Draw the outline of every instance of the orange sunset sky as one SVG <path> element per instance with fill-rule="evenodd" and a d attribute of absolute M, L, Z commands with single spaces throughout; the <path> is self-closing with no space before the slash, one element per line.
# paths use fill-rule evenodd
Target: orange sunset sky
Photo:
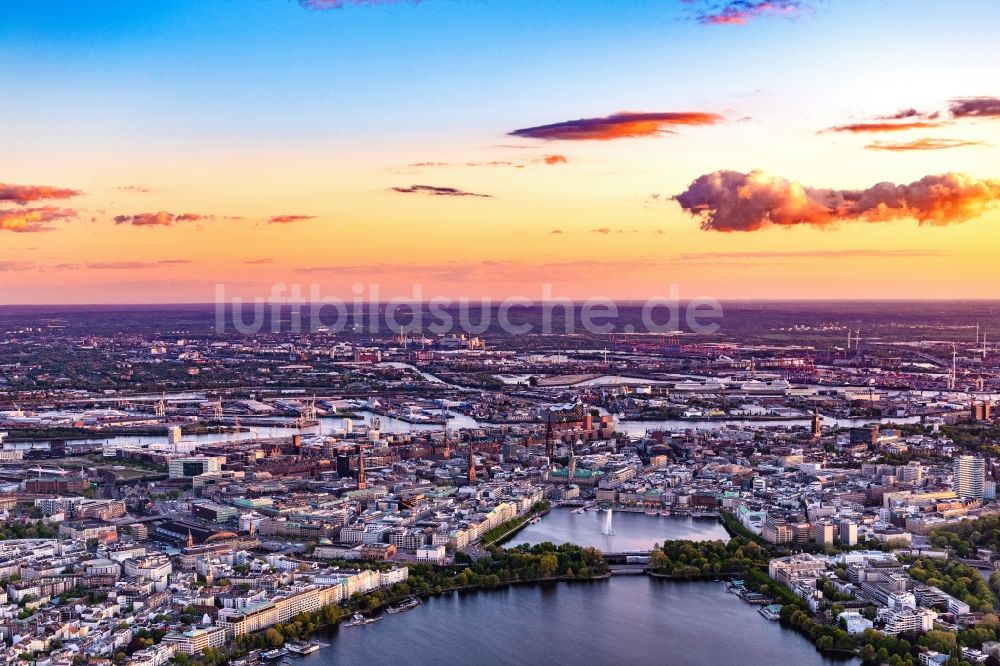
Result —
<path fill-rule="evenodd" d="M 354 283 L 378 284 L 383 297 L 409 294 L 416 282 L 425 296 L 523 296 L 538 299 L 544 282 L 559 296 L 633 298 L 662 294 L 677 283 L 684 298 L 993 298 L 1000 287 L 1000 98 L 1000 9 L 995 2 L 788 0 L 721 2 L 453 0 L 362 2 L 324 0 L 186 1 L 168 2 L 31 2 L 5 8 L 0 31 L 0 303 L 109 303 L 212 302 L 218 283 L 231 295 L 266 296 L 275 282 L 319 285 L 324 294 L 348 296 Z"/>

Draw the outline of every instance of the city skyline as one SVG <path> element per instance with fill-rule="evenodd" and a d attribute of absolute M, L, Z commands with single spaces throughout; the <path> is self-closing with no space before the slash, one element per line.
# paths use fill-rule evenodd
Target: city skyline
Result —
<path fill-rule="evenodd" d="M 1000 285 L 990 251 L 998 238 L 1000 91 L 990 86 L 1000 58 L 992 42 L 1000 17 L 992 3 L 790 1 L 543 3 L 498 0 L 397 2 L 259 0 L 255 2 L 135 2 L 18 3 L 0 17 L 0 80 L 11 94 L 0 115 L 4 170 L 0 177 L 0 304 L 211 302 L 220 283 L 230 295 L 266 297 L 275 283 L 318 285 L 324 294 L 349 297 L 354 284 L 378 284 L 383 298 L 409 294 L 418 283 L 425 297 L 541 296 L 541 284 L 551 284 L 556 297 L 635 299 L 665 294 L 679 284 L 682 299 L 941 299 L 992 298 Z"/>

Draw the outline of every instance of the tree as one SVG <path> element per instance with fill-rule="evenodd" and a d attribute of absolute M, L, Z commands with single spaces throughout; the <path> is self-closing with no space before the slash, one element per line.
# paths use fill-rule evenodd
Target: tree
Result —
<path fill-rule="evenodd" d="M 284 638 L 281 633 L 272 627 L 267 629 L 265 633 L 265 638 L 270 646 L 276 648 L 282 646 L 284 642 Z"/>
<path fill-rule="evenodd" d="M 558 569 L 558 558 L 553 554 L 546 554 L 540 559 L 538 566 L 539 576 L 544 578 L 549 577 Z"/>

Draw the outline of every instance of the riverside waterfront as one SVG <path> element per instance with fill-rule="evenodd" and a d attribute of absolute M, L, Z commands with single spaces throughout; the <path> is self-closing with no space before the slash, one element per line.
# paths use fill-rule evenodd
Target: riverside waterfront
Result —
<path fill-rule="evenodd" d="M 317 633 L 313 639 L 331 646 L 301 660 L 309 666 L 346 663 L 364 654 L 371 663 L 413 664 L 434 663 L 479 663 L 502 664 L 531 663 L 644 664 L 698 665 L 703 664 L 776 664 L 856 666 L 858 659 L 830 659 L 817 652 L 806 638 L 760 616 L 755 608 L 727 593 L 722 583 L 666 581 L 644 576 L 621 576 L 602 581 L 522 585 L 488 591 L 453 593 L 430 599 L 413 611 L 391 616 L 371 626 L 329 628 Z"/>

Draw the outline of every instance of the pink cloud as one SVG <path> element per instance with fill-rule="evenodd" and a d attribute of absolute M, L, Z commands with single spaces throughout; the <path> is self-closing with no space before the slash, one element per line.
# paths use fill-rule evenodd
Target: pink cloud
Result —
<path fill-rule="evenodd" d="M 906 186 L 883 182 L 861 190 L 842 190 L 813 188 L 759 171 L 744 173 L 733 171 L 719 171 L 698 177 L 687 190 L 674 198 L 684 210 L 701 220 L 701 229 L 727 232 L 759 230 L 771 226 L 789 226 L 807 225 L 826 227 L 839 222 L 882 222 L 901 219 L 915 219 L 921 224 L 940 226 L 963 222 L 978 217 L 1000 201 L 1000 180 L 984 180 L 963 174 L 951 173 L 927 176 Z"/>

